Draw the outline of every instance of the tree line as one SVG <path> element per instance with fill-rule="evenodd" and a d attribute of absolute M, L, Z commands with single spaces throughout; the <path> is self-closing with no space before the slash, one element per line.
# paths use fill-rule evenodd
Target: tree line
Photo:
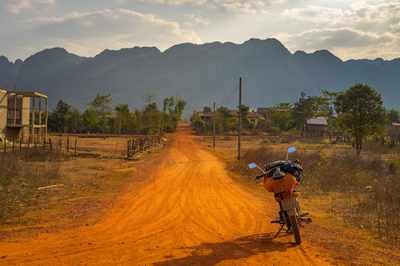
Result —
<path fill-rule="evenodd" d="M 181 119 L 186 103 L 184 100 L 178 97 L 168 97 L 164 99 L 161 111 L 156 103 L 150 96 L 147 103 L 143 109 L 139 109 L 131 110 L 127 104 L 119 104 L 113 107 L 111 95 L 102 95 L 98 94 L 89 104 L 86 109 L 82 112 L 65 102 L 60 100 L 53 111 L 49 113 L 48 126 L 50 132 L 67 133 L 97 133 L 120 134 L 158 134 L 162 132 L 171 132 L 175 131 L 178 123 Z"/>
<path fill-rule="evenodd" d="M 372 136 L 377 138 L 382 137 L 391 123 L 399 121 L 399 112 L 396 110 L 385 110 L 382 98 L 376 89 L 364 84 L 357 84 L 343 91 L 335 92 L 324 90 L 317 96 L 309 96 L 302 92 L 298 100 L 294 103 L 284 102 L 271 107 L 265 108 L 256 114 L 260 116 L 256 119 L 252 119 L 248 116 L 249 112 L 249 107 L 245 106 L 239 108 L 242 113 L 242 124 L 245 131 L 254 133 L 258 131 L 274 133 L 291 132 L 299 134 L 303 134 L 305 130 L 307 120 L 317 117 L 325 117 L 328 122 L 328 132 L 333 135 L 348 136 L 352 141 L 354 146 L 358 153 L 361 151 L 365 139 Z M 237 130 L 238 116 L 226 107 L 222 106 L 217 109 L 215 114 L 212 115 L 212 119 L 206 119 L 200 116 L 212 112 L 208 106 L 204 108 L 203 113 L 195 112 L 191 118 L 192 126 L 198 133 L 207 134 L 212 134 L 213 122 L 215 122 L 217 134 L 228 134 Z"/>

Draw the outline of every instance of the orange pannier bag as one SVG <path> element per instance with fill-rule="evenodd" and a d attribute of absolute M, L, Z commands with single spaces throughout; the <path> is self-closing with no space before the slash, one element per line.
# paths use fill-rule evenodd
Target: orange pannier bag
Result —
<path fill-rule="evenodd" d="M 277 179 L 273 179 L 270 177 L 264 177 L 264 185 L 265 189 L 269 192 L 277 193 L 293 191 L 292 190 L 299 184 L 294 176 L 290 174 L 286 174 L 283 178 Z"/>

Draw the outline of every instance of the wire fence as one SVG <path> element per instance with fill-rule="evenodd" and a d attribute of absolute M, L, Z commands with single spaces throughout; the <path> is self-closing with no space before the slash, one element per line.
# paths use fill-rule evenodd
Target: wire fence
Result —
<path fill-rule="evenodd" d="M 160 146 L 162 144 L 161 137 L 157 135 L 153 136 L 143 135 L 114 135 L 92 134 L 88 135 L 84 134 L 52 134 L 41 142 L 29 142 L 25 143 L 17 139 L 10 139 L 1 143 L 0 152 L 7 153 L 15 153 L 36 150 L 67 154 L 71 156 L 93 156 L 98 157 L 121 158 L 132 159 L 138 154 Z"/>

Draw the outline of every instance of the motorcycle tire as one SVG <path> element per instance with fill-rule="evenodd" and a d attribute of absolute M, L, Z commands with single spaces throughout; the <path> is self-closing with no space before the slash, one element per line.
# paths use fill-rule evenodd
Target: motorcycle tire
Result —
<path fill-rule="evenodd" d="M 298 246 L 299 245 L 301 244 L 301 238 L 299 225 L 297 220 L 296 216 L 289 216 L 289 218 L 291 230 L 294 236 L 295 242 Z"/>

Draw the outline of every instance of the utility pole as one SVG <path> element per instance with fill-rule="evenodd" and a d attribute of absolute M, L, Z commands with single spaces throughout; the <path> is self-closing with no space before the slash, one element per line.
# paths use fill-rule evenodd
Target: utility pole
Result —
<path fill-rule="evenodd" d="M 216 147 L 216 126 L 215 122 L 216 114 L 216 104 L 214 101 L 213 106 L 213 147 L 214 151 Z"/>
<path fill-rule="evenodd" d="M 239 82 L 239 105 L 238 110 L 239 108 L 239 113 L 238 134 L 238 155 L 237 159 L 240 160 L 241 158 L 241 140 L 242 122 L 242 77 L 240 77 Z"/>

